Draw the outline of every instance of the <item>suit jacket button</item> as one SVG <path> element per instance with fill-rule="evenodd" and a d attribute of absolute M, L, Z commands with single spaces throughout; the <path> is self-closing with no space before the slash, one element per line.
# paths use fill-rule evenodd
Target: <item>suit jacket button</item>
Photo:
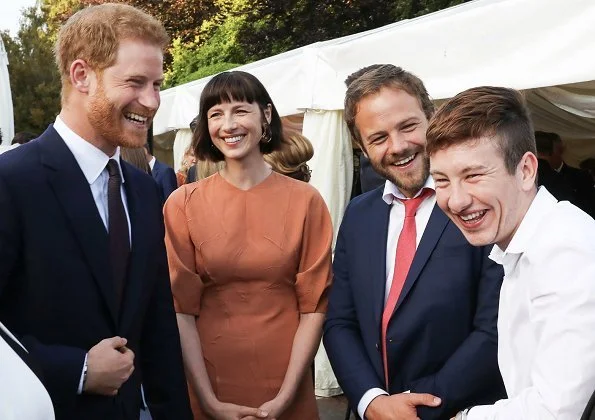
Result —
<path fill-rule="evenodd" d="M 376 350 L 379 350 L 379 344 L 377 343 L 374 345 L 376 346 Z"/>

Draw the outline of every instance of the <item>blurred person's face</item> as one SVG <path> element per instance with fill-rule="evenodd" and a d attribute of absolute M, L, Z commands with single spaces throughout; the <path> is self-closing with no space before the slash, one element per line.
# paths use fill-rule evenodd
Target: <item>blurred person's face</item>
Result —
<path fill-rule="evenodd" d="M 160 88 L 163 78 L 163 55 L 160 47 L 136 40 L 124 40 L 120 42 L 115 64 L 100 73 L 96 73 L 95 85 L 90 88 L 86 111 L 90 123 L 100 144 L 104 144 L 114 147 L 120 146 L 135 148 L 142 147 L 146 142 L 148 130 L 160 103 Z"/>
<path fill-rule="evenodd" d="M 430 157 L 432 175 L 436 185 L 437 204 L 458 227 L 472 245 L 482 246 L 496 243 L 502 249 L 506 249 L 523 218 L 534 195 L 537 166 L 537 159 L 530 151 L 524 155 L 514 174 L 507 172 L 502 154 L 497 148 L 493 139 L 481 138 L 472 140 L 437 151 Z"/>
<path fill-rule="evenodd" d="M 550 165 L 554 168 L 552 169 L 557 169 L 562 165 L 563 161 L 564 145 L 560 142 L 554 142 L 553 145 L 553 149 L 552 154 L 549 158 Z"/>
<path fill-rule="evenodd" d="M 357 113 L 355 119 L 355 125 L 360 134 L 364 148 L 365 153 L 368 157 L 372 166 L 380 175 L 394 183 L 405 196 L 412 197 L 422 188 L 429 174 L 429 163 L 425 153 L 426 133 L 428 121 L 417 98 L 400 89 L 384 87 L 377 93 L 364 97 L 357 105 Z"/>
<path fill-rule="evenodd" d="M 224 103 L 218 104 L 210 108 L 207 112 L 208 128 L 211 139 L 215 147 L 220 150 L 226 159 L 241 160 L 261 154 L 259 145 L 263 131 L 263 114 L 258 104 L 239 101 L 234 101 L 229 103 Z M 271 110 L 270 106 L 264 112 L 266 120 L 270 123 L 271 117 Z"/>

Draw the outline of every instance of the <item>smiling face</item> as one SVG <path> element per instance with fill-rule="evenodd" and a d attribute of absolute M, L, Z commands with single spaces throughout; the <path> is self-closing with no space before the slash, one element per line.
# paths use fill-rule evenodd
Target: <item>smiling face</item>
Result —
<path fill-rule="evenodd" d="M 506 169 L 501 151 L 497 148 L 495 138 L 480 138 L 461 143 L 436 151 L 431 157 L 431 173 L 435 180 L 437 204 L 459 228 L 471 245 L 480 246 L 496 243 L 501 249 L 506 249 L 523 218 L 536 193 L 535 180 L 537 165 L 537 160 L 534 154 L 527 152 L 521 159 L 514 174 L 510 174 Z"/>
<path fill-rule="evenodd" d="M 143 146 L 146 141 L 148 130 L 160 103 L 160 88 L 163 78 L 163 54 L 159 46 L 136 40 L 123 40 L 119 46 L 116 62 L 101 72 L 97 72 L 89 90 L 89 94 L 86 106 L 88 120 L 94 132 L 95 141 L 100 145 L 106 145 L 114 148 L 120 146 L 136 148 Z"/>
<path fill-rule="evenodd" d="M 207 112 L 207 117 L 209 134 L 214 145 L 224 155 L 225 159 L 241 160 L 258 155 L 262 156 L 259 146 L 263 132 L 263 112 L 258 104 L 242 101 L 224 102 L 213 106 Z M 264 117 L 268 123 L 271 119 L 271 105 L 264 110 Z"/>
<path fill-rule="evenodd" d="M 377 93 L 366 96 L 358 102 L 355 120 L 355 125 L 360 134 L 364 150 L 376 172 L 395 184 L 405 196 L 412 197 L 422 188 L 429 174 L 429 163 L 424 150 L 426 140 L 425 133 L 428 126 L 428 121 L 417 98 L 400 89 L 391 87 L 384 87 Z"/>

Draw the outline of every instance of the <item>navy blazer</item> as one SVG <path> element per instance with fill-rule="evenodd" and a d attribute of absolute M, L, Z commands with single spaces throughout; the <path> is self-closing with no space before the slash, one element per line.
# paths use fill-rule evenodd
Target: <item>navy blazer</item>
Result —
<path fill-rule="evenodd" d="M 389 371 L 389 394 L 405 392 L 430 393 L 443 399 L 438 408 L 418 407 L 418 415 L 422 420 L 449 419 L 460 410 L 474 405 L 492 403 L 505 395 L 497 361 L 497 318 L 499 293 L 503 277 L 502 268 L 487 258 L 490 249 L 470 246 L 460 231 L 436 205 L 425 229 L 387 330 L 387 347 Z M 352 199 L 345 214 L 337 240 L 333 267 L 334 277 L 324 329 L 324 344 L 334 371 L 354 411 L 365 392 L 372 388 L 385 389 L 380 340 L 380 329 L 386 285 L 386 250 L 390 207 L 382 199 L 383 187 Z"/>
<path fill-rule="evenodd" d="M 51 125 L 39 138 L 0 156 L 0 319 L 22 342 L 41 366 L 45 385 L 52 399 L 57 419 L 138 419 L 141 405 L 140 390 L 141 381 L 154 419 L 191 419 L 165 251 L 161 201 L 154 180 L 126 162 L 121 162 L 132 232 L 132 249 L 121 310 L 117 310 L 109 260 L 108 234 L 99 214 L 88 183 L 70 150 Z M 103 339 L 119 335 L 126 338 L 135 355 L 135 371 L 114 397 L 85 394 L 76 395 L 86 352 Z"/>
<path fill-rule="evenodd" d="M 176 175 L 173 169 L 167 165 L 155 159 L 155 163 L 151 173 L 159 188 L 163 202 L 165 202 L 169 196 L 173 191 L 177 189 L 177 180 Z"/>

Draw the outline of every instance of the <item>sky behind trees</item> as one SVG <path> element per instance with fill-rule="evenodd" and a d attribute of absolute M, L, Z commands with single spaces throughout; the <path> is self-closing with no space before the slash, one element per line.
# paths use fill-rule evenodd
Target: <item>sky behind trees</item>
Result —
<path fill-rule="evenodd" d="M 9 30 L 11 35 L 15 36 L 18 30 L 19 24 L 22 14 L 22 9 L 36 5 L 36 0 L 4 0 L 2 6 L 2 11 L 0 14 L 0 30 Z"/>

